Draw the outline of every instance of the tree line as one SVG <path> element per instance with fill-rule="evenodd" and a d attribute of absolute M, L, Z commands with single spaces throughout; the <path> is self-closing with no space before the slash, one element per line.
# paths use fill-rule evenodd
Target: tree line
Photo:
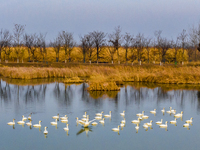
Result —
<path fill-rule="evenodd" d="M 200 24 L 196 27 L 190 28 L 188 32 L 184 29 L 179 33 L 175 39 L 169 39 L 162 36 L 162 30 L 155 31 L 153 37 L 148 37 L 141 33 L 136 34 L 135 36 L 128 33 L 122 34 L 122 28 L 119 26 L 116 27 L 112 33 L 107 33 L 100 31 L 96 31 L 90 32 L 82 36 L 79 36 L 80 40 L 78 43 L 74 40 L 73 34 L 67 31 L 63 31 L 59 32 L 56 38 L 48 43 L 46 41 L 46 34 L 41 33 L 37 34 L 29 34 L 25 33 L 25 25 L 15 24 L 12 32 L 6 29 L 0 29 L 0 63 L 3 59 L 8 62 L 11 53 L 14 53 L 18 64 L 20 58 L 22 62 L 26 51 L 28 54 L 28 60 L 26 61 L 33 62 L 36 60 L 36 51 L 39 52 L 40 57 L 42 57 L 42 61 L 47 61 L 47 55 L 50 47 L 52 48 L 55 54 L 56 62 L 62 61 L 60 59 L 61 51 L 64 51 L 64 63 L 71 62 L 73 56 L 71 55 L 75 48 L 79 48 L 78 49 L 77 55 L 81 55 L 82 62 L 92 62 L 99 63 L 102 57 L 109 57 L 110 63 L 114 63 L 114 60 L 120 63 L 122 56 L 125 64 L 126 63 L 137 61 L 139 62 L 144 61 L 148 63 L 157 61 L 164 62 L 168 61 L 173 62 L 195 61 L 197 61 L 200 53 Z M 123 51 L 123 56 L 121 52 L 121 51 Z M 171 53 L 169 54 L 170 49 Z"/>

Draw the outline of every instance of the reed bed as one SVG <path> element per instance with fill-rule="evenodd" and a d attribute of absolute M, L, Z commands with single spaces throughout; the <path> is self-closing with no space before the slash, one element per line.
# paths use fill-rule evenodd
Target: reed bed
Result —
<path fill-rule="evenodd" d="M 116 83 L 131 82 L 138 82 L 157 83 L 180 84 L 200 84 L 200 67 L 188 66 L 174 67 L 176 66 L 155 66 L 151 65 L 143 66 L 105 66 L 87 65 L 89 66 L 81 65 L 75 65 L 77 66 L 63 68 L 37 67 L 0 67 L 0 75 L 7 78 L 18 79 L 33 79 L 56 78 L 63 78 L 67 81 L 82 81 L 82 78 L 86 78 L 90 86 L 88 90 L 118 90 Z"/>

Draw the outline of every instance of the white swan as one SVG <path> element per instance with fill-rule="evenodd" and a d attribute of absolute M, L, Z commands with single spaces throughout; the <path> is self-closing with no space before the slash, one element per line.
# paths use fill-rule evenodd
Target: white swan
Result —
<path fill-rule="evenodd" d="M 65 128 L 62 128 L 66 131 L 69 131 L 69 128 L 67 123 Z"/>
<path fill-rule="evenodd" d="M 6 124 L 11 125 L 15 125 L 15 119 L 13 119 L 13 122 L 9 122 Z"/>
<path fill-rule="evenodd" d="M 175 114 L 174 117 L 178 118 L 182 117 L 183 113 L 183 111 L 180 112 L 182 113 Z"/>
<path fill-rule="evenodd" d="M 61 120 L 62 123 L 67 123 L 68 121 L 68 117 L 66 117 L 66 118 Z"/>
<path fill-rule="evenodd" d="M 148 116 L 143 114 L 142 117 L 142 119 L 148 119 L 150 117 Z"/>
<path fill-rule="evenodd" d="M 186 120 L 186 123 L 192 123 L 193 116 L 192 118 L 191 116 L 190 120 Z"/>
<path fill-rule="evenodd" d="M 176 112 L 175 108 L 174 110 L 171 110 L 172 115 L 173 114 L 177 113 Z"/>
<path fill-rule="evenodd" d="M 55 119 L 59 119 L 59 114 L 58 112 L 57 116 L 53 116 L 52 118 Z"/>
<path fill-rule="evenodd" d="M 30 121 L 25 124 L 28 126 L 32 126 L 32 120 L 28 120 Z"/>
<path fill-rule="evenodd" d="M 155 109 L 151 111 L 150 112 L 150 113 L 155 114 L 156 114 L 156 109 Z"/>
<path fill-rule="evenodd" d="M 23 118 L 22 119 L 22 121 L 18 121 L 17 123 L 22 125 L 26 123 L 23 121 Z"/>
<path fill-rule="evenodd" d="M 120 113 L 121 116 L 125 116 L 125 111 L 122 112 L 124 113 Z"/>
<path fill-rule="evenodd" d="M 89 118 L 88 120 L 87 118 L 85 122 L 77 122 L 82 125 L 84 126 L 82 127 L 88 127 L 90 124 L 91 123 L 95 120 L 97 119 L 94 119 L 90 121 L 89 122 Z"/>
<path fill-rule="evenodd" d="M 149 123 L 145 123 L 146 125 L 151 126 L 152 126 L 152 122 L 153 122 L 151 119 Z"/>
<path fill-rule="evenodd" d="M 81 120 L 85 122 L 87 119 L 88 118 L 82 118 Z"/>
<path fill-rule="evenodd" d="M 124 123 L 121 123 L 120 126 L 121 127 L 123 128 L 125 125 Z"/>
<path fill-rule="evenodd" d="M 41 123 L 42 121 L 40 119 L 39 124 L 34 124 L 33 127 L 41 127 Z"/>
<path fill-rule="evenodd" d="M 99 121 L 99 123 L 104 124 L 106 122 L 104 121 L 105 119 L 104 117 L 103 119 Z"/>
<path fill-rule="evenodd" d="M 118 124 L 118 128 L 112 128 L 112 131 L 119 131 L 119 126 Z"/>
<path fill-rule="evenodd" d="M 162 124 L 163 119 L 160 120 L 162 121 L 158 121 L 155 123 L 159 125 Z"/>
<path fill-rule="evenodd" d="M 95 126 L 99 123 L 96 122 L 93 122 L 91 125 Z"/>
<path fill-rule="evenodd" d="M 67 115 L 63 116 L 65 117 L 60 117 L 61 120 L 65 120 L 68 119 Z"/>
<path fill-rule="evenodd" d="M 134 128 L 137 130 L 139 130 L 139 124 L 136 124 L 138 125 Z"/>
<path fill-rule="evenodd" d="M 175 120 L 170 121 L 170 124 L 176 124 L 178 122 L 176 121 L 177 119 L 176 117 Z"/>
<path fill-rule="evenodd" d="M 166 121 L 165 124 L 162 124 L 158 126 L 161 128 L 167 128 L 167 125 L 168 121 Z"/>
<path fill-rule="evenodd" d="M 101 120 L 102 118 L 102 116 L 95 116 L 96 121 L 97 120 Z"/>
<path fill-rule="evenodd" d="M 83 114 L 83 118 L 87 118 L 87 113 L 86 111 L 84 116 Z"/>
<path fill-rule="evenodd" d="M 189 127 L 189 123 L 185 123 L 187 124 L 183 124 L 183 127 Z"/>
<path fill-rule="evenodd" d="M 140 117 L 144 115 L 144 111 L 141 112 L 143 113 L 139 113 L 135 115 Z"/>
<path fill-rule="evenodd" d="M 55 122 L 51 122 L 51 125 L 57 125 L 57 119 L 55 119 Z"/>
<path fill-rule="evenodd" d="M 105 112 L 102 111 L 101 113 L 96 113 L 96 116 L 103 116 L 101 115 Z"/>
<path fill-rule="evenodd" d="M 160 111 L 163 113 L 165 113 L 165 107 Z"/>
<path fill-rule="evenodd" d="M 82 120 L 78 120 L 78 117 L 76 117 L 77 120 L 76 121 L 77 125 L 79 122 L 79 124 L 83 124 L 84 122 Z"/>
<path fill-rule="evenodd" d="M 106 118 L 111 117 L 111 111 L 108 112 L 110 113 L 103 116 L 106 117 L 108 117 Z"/>
<path fill-rule="evenodd" d="M 145 128 L 145 129 L 149 127 L 146 123 L 144 125 L 143 123 L 143 128 Z"/>
<path fill-rule="evenodd" d="M 132 120 L 131 123 L 138 124 L 140 123 L 140 119 L 138 117 L 138 120 Z"/>
<path fill-rule="evenodd" d="M 124 120 L 121 121 L 121 123 L 125 124 L 126 122 L 125 117 Z"/>
<path fill-rule="evenodd" d="M 171 114 L 172 107 L 168 107 L 171 109 L 168 111 L 165 112 Z"/>
<path fill-rule="evenodd" d="M 25 118 L 23 114 L 22 117 L 22 121 L 26 121 L 27 120 L 26 116 Z"/>
<path fill-rule="evenodd" d="M 31 116 L 32 114 L 31 112 L 28 118 L 28 120 L 31 120 Z"/>
<path fill-rule="evenodd" d="M 48 134 L 48 132 L 46 128 L 48 127 L 43 128 L 45 129 L 43 133 L 46 134 Z"/>

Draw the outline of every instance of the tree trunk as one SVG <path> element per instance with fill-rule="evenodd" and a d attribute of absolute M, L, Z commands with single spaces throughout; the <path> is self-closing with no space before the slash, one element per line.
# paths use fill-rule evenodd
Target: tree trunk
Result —
<path fill-rule="evenodd" d="M 196 47 L 195 50 L 195 61 L 197 61 L 196 52 Z"/>
<path fill-rule="evenodd" d="M 65 53 L 65 63 L 67 63 L 66 56 L 66 50 Z"/>
<path fill-rule="evenodd" d="M 19 58 L 17 58 L 17 63 L 19 63 Z"/>
<path fill-rule="evenodd" d="M 126 61 L 126 65 L 127 63 L 127 52 L 128 50 L 126 48 L 126 55 L 125 53 Z"/>

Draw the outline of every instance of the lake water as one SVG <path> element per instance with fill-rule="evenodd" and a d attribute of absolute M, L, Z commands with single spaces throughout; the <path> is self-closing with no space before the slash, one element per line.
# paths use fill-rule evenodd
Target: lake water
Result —
<path fill-rule="evenodd" d="M 200 93 L 197 87 L 181 87 L 181 89 L 171 86 L 160 87 L 160 85 L 146 86 L 140 84 L 123 86 L 119 92 L 110 92 L 106 93 L 98 92 L 94 92 L 88 93 L 86 89 L 87 84 L 65 86 L 63 83 L 56 82 L 52 83 L 36 85 L 18 85 L 6 82 L 1 79 L 0 86 L 0 150 L 20 150 L 24 149 L 35 150 L 45 149 L 52 150 L 58 149 L 83 150 L 87 149 L 90 150 L 112 150 L 131 149 L 174 150 L 178 149 L 187 150 L 197 150 L 200 146 Z M 103 111 L 105 115 L 112 111 L 112 115 L 111 119 L 105 119 L 105 125 L 99 124 L 96 126 L 91 126 L 88 128 L 84 128 L 80 125 L 76 125 L 76 117 L 82 118 L 86 110 L 91 120 L 95 117 L 95 113 Z M 174 116 L 166 113 L 163 115 L 161 111 L 164 106 L 168 111 L 170 106 L 179 113 L 183 110 L 183 117 L 177 119 L 177 126 L 168 123 L 167 130 L 158 127 L 155 122 L 163 119 L 163 122 L 174 120 Z M 14 127 L 6 124 L 15 118 L 16 122 L 21 120 L 24 114 L 26 118 L 32 111 L 32 123 L 37 125 L 39 120 L 42 120 L 40 129 L 16 124 Z M 67 125 L 59 120 L 56 128 L 49 123 L 55 120 L 51 118 L 59 113 L 61 117 L 67 114 L 69 122 L 69 132 L 67 133 L 62 129 Z M 136 114 L 145 111 L 144 114 L 150 117 L 140 122 L 138 133 L 135 129 L 136 125 L 131 123 L 131 121 L 137 119 Z M 120 114 L 125 110 L 126 126 L 118 132 L 113 132 L 111 129 L 118 126 L 123 118 Z M 184 128 L 183 123 L 192 117 L 194 118 L 192 125 L 188 128 Z M 153 120 L 152 128 L 144 129 L 142 125 Z M 46 136 L 42 133 L 47 125 L 48 135 Z M 152 109 L 157 109 L 156 116 L 150 113 Z M 12 83 L 19 83 L 17 81 Z"/>

